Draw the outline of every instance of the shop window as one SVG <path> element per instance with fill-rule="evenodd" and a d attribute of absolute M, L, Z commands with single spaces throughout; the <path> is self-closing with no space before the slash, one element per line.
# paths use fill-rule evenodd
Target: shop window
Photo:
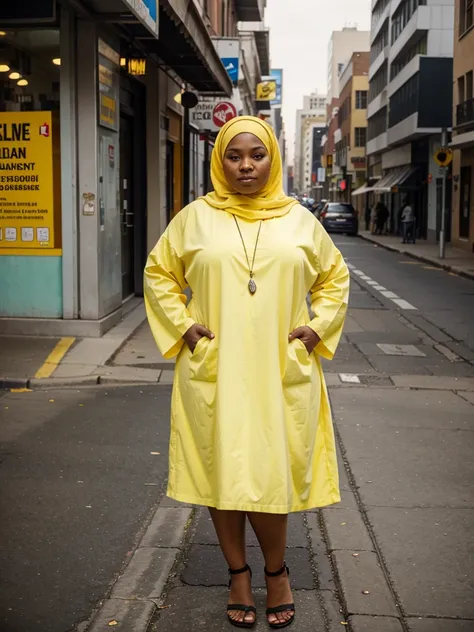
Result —
<path fill-rule="evenodd" d="M 45 250 L 60 247 L 61 225 L 60 125 L 59 111 L 60 107 L 59 83 L 60 79 L 60 60 L 59 29 L 14 30 L 0 30 L 0 242 L 0 249 L 38 249 Z"/>

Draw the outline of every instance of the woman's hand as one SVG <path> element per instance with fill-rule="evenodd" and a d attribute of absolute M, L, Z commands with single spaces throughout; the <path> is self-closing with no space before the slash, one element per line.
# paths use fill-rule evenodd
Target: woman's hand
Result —
<path fill-rule="evenodd" d="M 203 337 L 207 337 L 212 340 L 215 337 L 213 333 L 205 327 L 201 325 L 196 323 L 183 335 L 183 338 L 186 343 L 191 351 L 194 352 L 196 346 L 199 340 Z"/>
<path fill-rule="evenodd" d="M 306 348 L 310 355 L 316 346 L 320 341 L 319 336 L 308 326 L 303 326 L 295 329 L 289 336 L 289 341 L 291 342 L 295 339 L 299 339 L 303 342 Z"/>

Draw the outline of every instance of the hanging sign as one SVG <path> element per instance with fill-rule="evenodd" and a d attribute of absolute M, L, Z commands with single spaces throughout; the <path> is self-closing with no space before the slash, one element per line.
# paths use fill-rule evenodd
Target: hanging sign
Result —
<path fill-rule="evenodd" d="M 37 112 L 0 112 L 0 248 L 54 248 L 53 162 L 52 127 L 51 112 L 41 111 Z"/>
<path fill-rule="evenodd" d="M 141 23 L 147 27 L 149 31 L 153 34 L 155 38 L 158 38 L 159 26 L 159 19 L 158 0 L 124 0 L 131 10 Z"/>
<path fill-rule="evenodd" d="M 227 100 L 203 99 L 190 111 L 191 115 L 191 122 L 202 131 L 206 130 L 216 132 L 220 130 L 228 121 L 237 116 L 237 109 L 233 102 Z"/>
<path fill-rule="evenodd" d="M 274 80 L 269 80 L 257 84 L 256 91 L 256 101 L 272 101 L 276 100 L 277 96 L 277 82 Z"/>
<path fill-rule="evenodd" d="M 447 167 L 452 162 L 453 158 L 453 153 L 450 148 L 440 147 L 435 153 L 434 158 L 437 164 L 441 167 Z"/>

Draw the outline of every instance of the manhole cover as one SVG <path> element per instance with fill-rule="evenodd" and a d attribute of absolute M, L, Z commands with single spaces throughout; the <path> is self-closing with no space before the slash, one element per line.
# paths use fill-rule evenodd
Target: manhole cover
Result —
<path fill-rule="evenodd" d="M 387 344 L 377 343 L 377 345 L 386 355 L 401 356 L 426 357 L 426 355 L 414 345 L 405 345 Z"/>

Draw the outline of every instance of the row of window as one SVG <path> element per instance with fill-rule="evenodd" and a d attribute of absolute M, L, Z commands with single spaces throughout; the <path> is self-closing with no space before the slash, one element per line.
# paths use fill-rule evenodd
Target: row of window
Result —
<path fill-rule="evenodd" d="M 427 55 L 427 45 L 428 43 L 427 34 L 425 34 L 424 37 L 408 50 L 404 56 L 397 61 L 397 63 L 392 63 L 390 71 L 390 79 L 393 80 L 414 57 L 418 55 Z"/>
<path fill-rule="evenodd" d="M 389 36 L 388 23 L 378 35 L 374 41 L 371 47 L 370 54 L 370 64 L 374 63 L 378 56 L 382 53 L 384 49 L 389 43 Z"/>
<path fill-rule="evenodd" d="M 460 104 L 473 99 L 474 95 L 474 74 L 472 70 L 457 79 L 458 93 L 458 103 Z"/>
<path fill-rule="evenodd" d="M 387 131 L 387 107 L 384 107 L 372 117 L 368 121 L 367 135 L 368 141 L 372 140 Z"/>
<path fill-rule="evenodd" d="M 390 3 L 391 0 L 379 0 L 374 9 L 372 13 L 372 31 L 376 27 L 380 19 L 386 8 Z"/>
<path fill-rule="evenodd" d="M 403 31 L 413 15 L 417 10 L 419 6 L 426 5 L 426 0 L 403 0 L 392 18 L 391 37 L 392 46 Z"/>
<path fill-rule="evenodd" d="M 365 148 L 367 143 L 367 127 L 354 128 L 354 148 Z M 351 148 L 351 137 L 350 133 L 342 138 L 340 142 L 336 144 L 336 152 L 340 154 L 342 152 L 346 150 Z"/>
<path fill-rule="evenodd" d="M 387 86 L 388 82 L 388 66 L 385 62 L 371 80 L 369 84 L 369 103 L 373 101 L 383 90 Z"/>
<path fill-rule="evenodd" d="M 389 122 L 389 126 L 392 127 L 418 111 L 419 97 L 419 73 L 415 73 L 390 99 Z"/>
<path fill-rule="evenodd" d="M 349 117 L 352 110 L 352 103 L 351 96 L 348 96 L 340 107 L 338 113 L 338 122 L 340 128 L 346 119 Z M 355 93 L 355 110 L 362 110 L 367 109 L 368 103 L 368 91 L 364 90 L 357 90 Z"/>

